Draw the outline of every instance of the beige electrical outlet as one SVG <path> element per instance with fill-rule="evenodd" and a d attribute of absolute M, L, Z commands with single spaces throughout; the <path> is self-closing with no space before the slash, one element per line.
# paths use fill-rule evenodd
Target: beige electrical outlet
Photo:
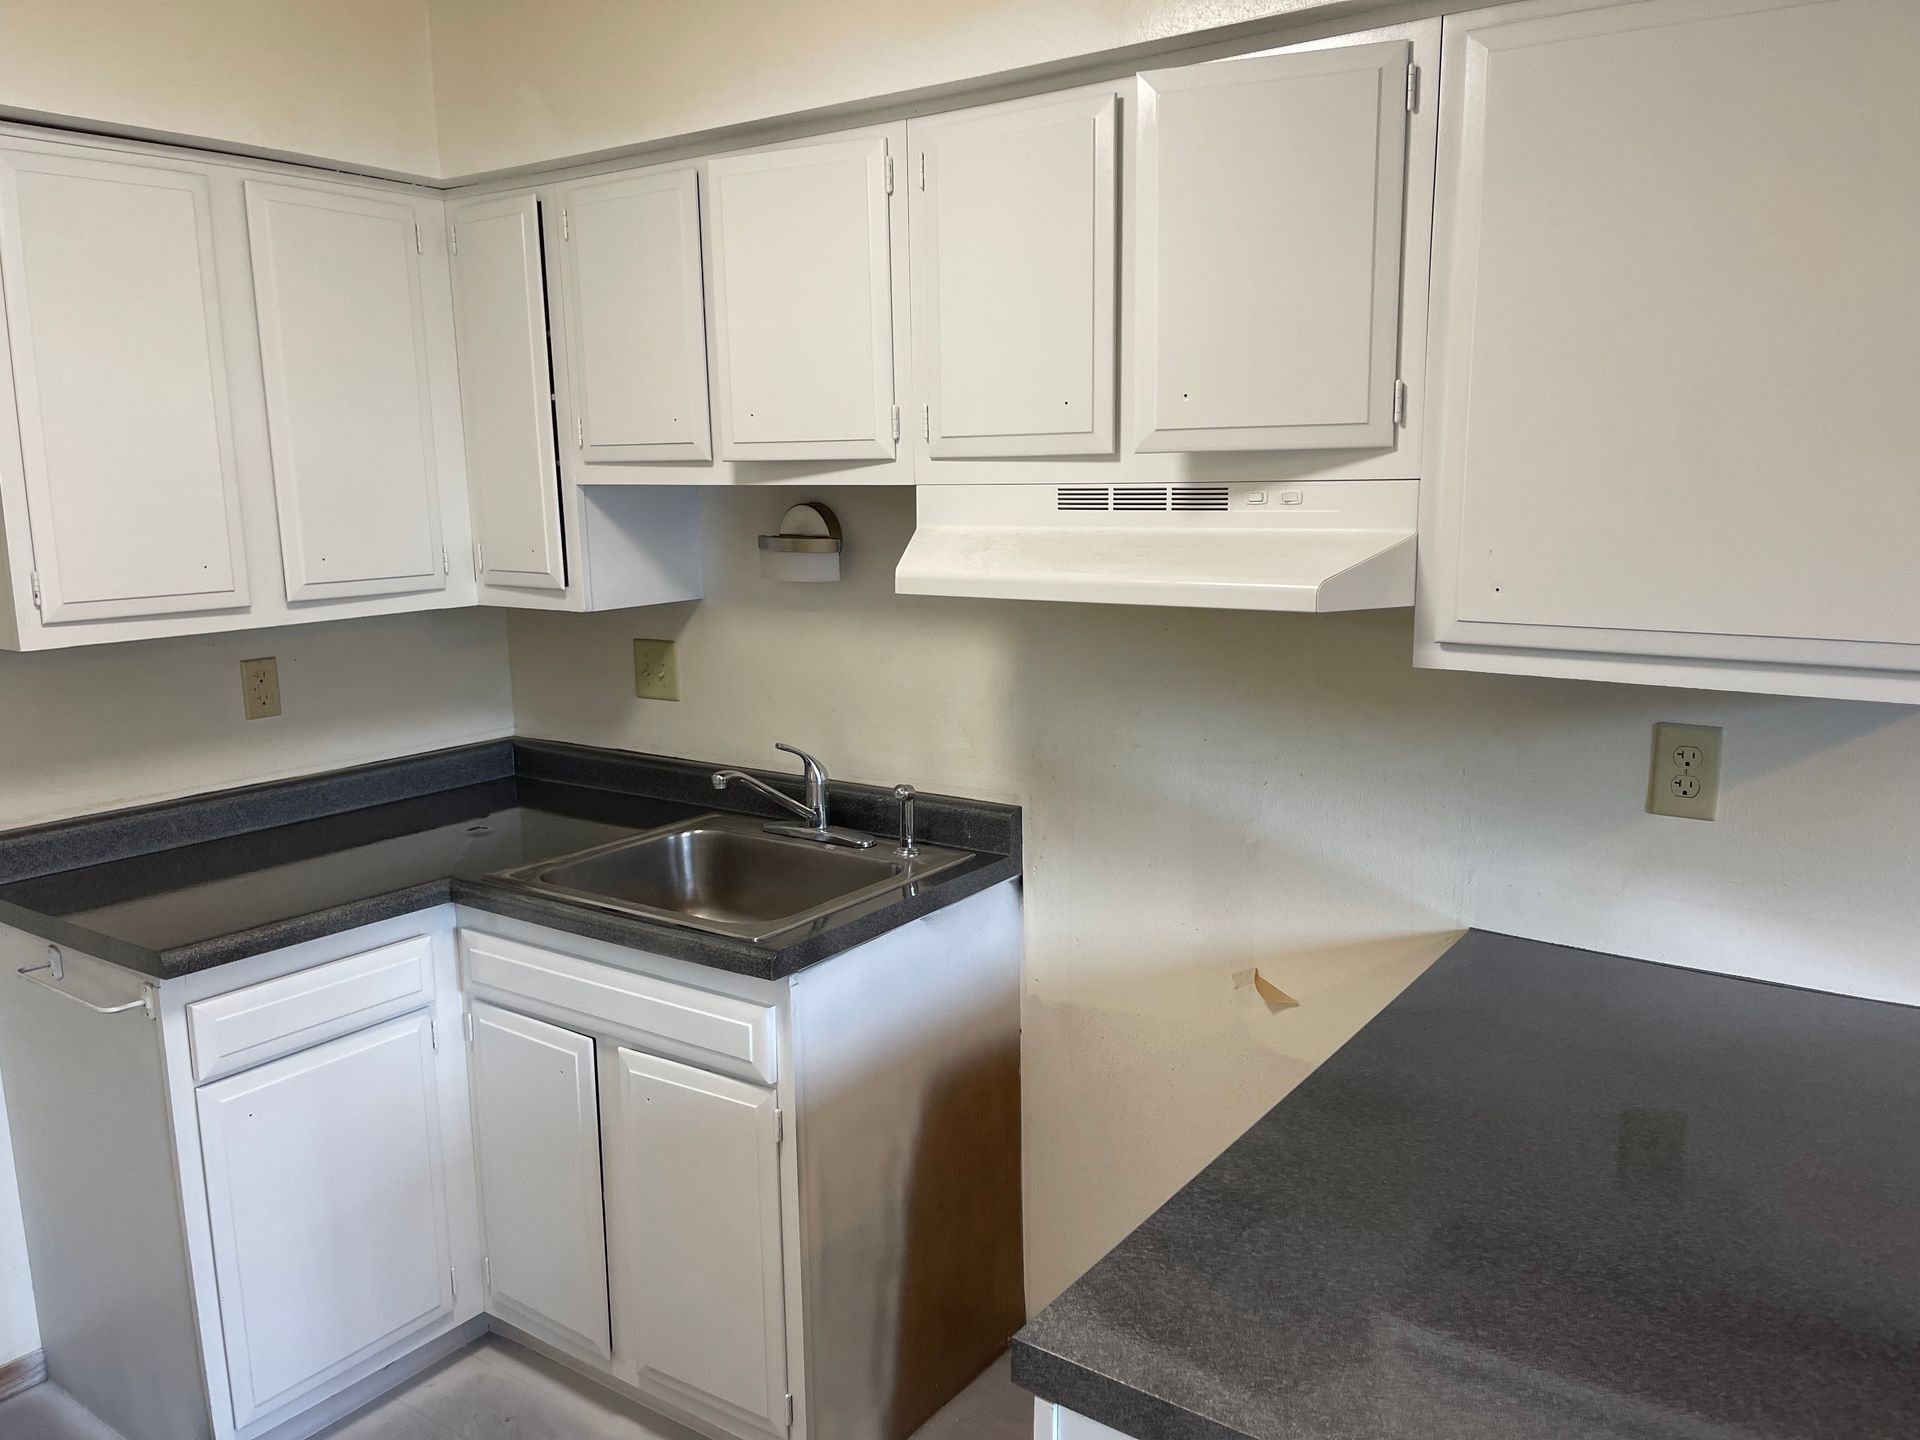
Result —
<path fill-rule="evenodd" d="M 1720 777 L 1722 732 L 1721 728 L 1662 723 L 1655 724 L 1647 807 L 1649 813 L 1706 821 L 1716 820 Z"/>
<path fill-rule="evenodd" d="M 669 640 L 634 639 L 635 694 L 638 698 L 671 701 L 679 700 L 674 641 Z"/>
<path fill-rule="evenodd" d="M 247 720 L 276 717 L 282 714 L 276 659 L 272 657 L 241 660 L 244 713 Z"/>

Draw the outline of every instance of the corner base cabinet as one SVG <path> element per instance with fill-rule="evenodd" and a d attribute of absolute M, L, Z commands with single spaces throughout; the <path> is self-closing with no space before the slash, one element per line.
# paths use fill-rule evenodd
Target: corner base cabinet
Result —
<path fill-rule="evenodd" d="M 713 1440 L 904 1440 L 994 1358 L 1023 1319 L 1019 1173 L 1019 912 L 1017 887 L 1004 883 L 782 980 L 756 980 L 451 904 L 177 978 L 154 981 L 83 954 L 62 954 L 58 996 L 12 972 L 45 963 L 46 942 L 0 927 L 0 1039 L 29 1246 L 49 1369 L 82 1404 L 130 1440 L 297 1440 L 337 1422 L 490 1328 Z"/>
<path fill-rule="evenodd" d="M 1920 703 L 1920 596 L 1912 555 L 1920 527 L 1920 431 L 1905 420 L 1920 359 L 1920 170 L 1913 139 L 1920 131 L 1920 8 L 1904 0 L 1535 0 L 1446 18 L 1435 239 L 1433 360 L 1420 561 L 1419 662 L 1428 665 Z"/>

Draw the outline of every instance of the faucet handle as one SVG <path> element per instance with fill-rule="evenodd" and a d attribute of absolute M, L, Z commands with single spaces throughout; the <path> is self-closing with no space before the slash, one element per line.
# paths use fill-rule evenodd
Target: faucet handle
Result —
<path fill-rule="evenodd" d="M 815 780 L 824 783 L 827 777 L 824 767 L 816 758 L 798 747 L 782 742 L 775 742 L 774 748 L 797 757 L 802 763 L 805 774 L 810 781 Z"/>

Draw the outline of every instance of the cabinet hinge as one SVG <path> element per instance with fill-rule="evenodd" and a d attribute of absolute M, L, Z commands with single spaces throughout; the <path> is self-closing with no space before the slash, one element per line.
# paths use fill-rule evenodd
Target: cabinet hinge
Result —
<path fill-rule="evenodd" d="M 36 609 L 41 609 L 43 605 L 43 595 L 40 577 L 36 571 L 32 573 L 30 578 L 32 602 Z"/>
<path fill-rule="evenodd" d="M 443 545 L 442 549 L 443 567 L 443 575 L 450 575 L 450 558 L 447 547 Z"/>
<path fill-rule="evenodd" d="M 1406 108 L 1409 113 L 1417 113 L 1419 108 L 1420 88 L 1420 74 L 1418 66 L 1410 63 L 1407 68 L 1406 87 Z"/>
<path fill-rule="evenodd" d="M 436 1053 L 438 1049 L 437 1028 L 437 1021 L 430 1019 L 429 1023 L 430 1041 L 431 1047 Z"/>
<path fill-rule="evenodd" d="M 923 403 L 923 440 L 930 442 L 931 434 L 930 403 Z"/>
<path fill-rule="evenodd" d="M 449 225 L 448 232 L 450 254 L 457 257 L 458 251 L 458 234 L 457 225 Z"/>
<path fill-rule="evenodd" d="M 884 185 L 885 193 L 890 196 L 894 193 L 894 160 L 891 154 L 884 156 Z"/>
<path fill-rule="evenodd" d="M 474 564 L 474 572 L 477 580 L 484 572 L 484 550 L 481 542 L 475 541 L 473 558 Z"/>
<path fill-rule="evenodd" d="M 450 1267 L 450 1282 L 452 1294 L 452 1298 L 457 1302 L 458 1294 L 457 1267 Z"/>
<path fill-rule="evenodd" d="M 1407 387 L 1404 380 L 1396 380 L 1393 397 L 1393 424 L 1398 427 L 1403 427 L 1406 422 L 1408 395 Z"/>
<path fill-rule="evenodd" d="M 576 433 L 576 444 L 577 448 L 583 448 L 584 442 L 583 421 L 581 417 L 576 415 L 575 427 Z"/>
<path fill-rule="evenodd" d="M 791 1430 L 795 1422 L 795 1399 L 793 1394 L 789 1392 L 785 1395 L 786 1415 L 786 1429 Z"/>
<path fill-rule="evenodd" d="M 469 1011 L 464 1014 L 464 1024 L 466 1040 L 469 1045 L 474 1044 L 474 1025 L 472 1013 Z"/>
<path fill-rule="evenodd" d="M 773 1112 L 774 1135 L 776 1146 L 784 1142 L 784 1112 L 782 1108 L 776 1107 Z"/>
<path fill-rule="evenodd" d="M 570 210 L 563 206 L 562 216 L 563 241 L 570 241 Z"/>
<path fill-rule="evenodd" d="M 892 438 L 896 442 L 900 439 L 901 431 L 901 424 L 900 407 L 896 403 L 892 408 Z"/>
<path fill-rule="evenodd" d="M 420 225 L 416 223 L 415 227 L 416 239 L 416 252 L 420 254 L 424 254 L 424 241 L 422 229 Z"/>
<path fill-rule="evenodd" d="M 927 189 L 926 178 L 926 158 L 924 150 L 917 158 L 918 182 L 918 188 L 923 192 Z"/>
<path fill-rule="evenodd" d="M 483 1292 L 491 1295 L 491 1279 L 490 1256 L 485 1256 L 483 1260 Z"/>

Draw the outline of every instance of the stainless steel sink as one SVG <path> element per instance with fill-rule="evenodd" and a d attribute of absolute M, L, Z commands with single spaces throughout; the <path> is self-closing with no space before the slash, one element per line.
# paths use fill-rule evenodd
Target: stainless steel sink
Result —
<path fill-rule="evenodd" d="M 970 857 L 967 852 L 922 844 L 911 861 L 897 857 L 888 841 L 865 851 L 766 834 L 764 820 L 746 816 L 712 814 L 559 858 L 500 873 L 492 878 L 533 891 L 622 913 L 746 940 L 760 940 L 825 919 L 872 900 L 889 899 Z"/>

